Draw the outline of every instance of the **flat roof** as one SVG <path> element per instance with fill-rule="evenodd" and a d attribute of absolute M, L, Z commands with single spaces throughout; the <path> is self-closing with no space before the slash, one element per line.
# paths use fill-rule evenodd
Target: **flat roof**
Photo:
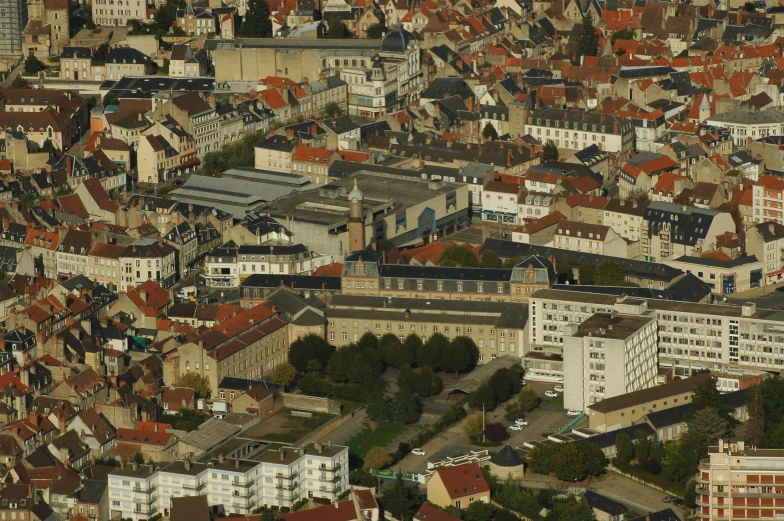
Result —
<path fill-rule="evenodd" d="M 650 388 L 632 392 L 606 399 L 588 406 L 588 408 L 597 412 L 604 413 L 608 413 L 676 395 L 692 392 L 695 385 L 709 379 L 711 375 L 706 373 L 702 373 L 688 378 L 678 380 L 674 380 L 666 384 L 655 386 Z"/>
<path fill-rule="evenodd" d="M 624 340 L 632 336 L 655 319 L 651 314 L 636 316 L 619 314 L 615 315 L 607 313 L 596 313 L 581 323 L 574 337 L 584 337 L 588 336 L 619 340 Z"/>

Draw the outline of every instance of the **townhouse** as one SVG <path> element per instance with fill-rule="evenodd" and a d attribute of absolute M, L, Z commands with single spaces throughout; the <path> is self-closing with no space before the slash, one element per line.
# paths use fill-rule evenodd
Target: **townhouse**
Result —
<path fill-rule="evenodd" d="M 323 256 L 309 250 L 303 244 L 283 245 L 249 245 L 233 246 L 228 244 L 219 247 L 210 252 L 205 258 L 203 276 L 207 285 L 213 287 L 238 287 L 244 279 L 253 274 L 289 274 L 310 275 L 320 266 L 332 263 L 332 256 Z"/>
<path fill-rule="evenodd" d="M 125 291 L 129 287 L 138 286 L 149 280 L 156 282 L 164 288 L 172 286 L 176 281 L 177 272 L 176 251 L 172 246 L 164 243 L 162 237 L 157 240 L 147 239 L 139 239 L 133 244 L 126 247 L 119 257 L 119 263 L 121 271 L 120 291 Z"/>
<path fill-rule="evenodd" d="M 526 119 L 526 131 L 543 142 L 551 140 L 561 149 L 581 150 L 593 144 L 600 144 L 603 150 L 611 153 L 625 155 L 633 148 L 635 131 L 634 126 L 629 120 L 615 115 L 603 114 L 598 112 L 555 109 L 544 109 L 531 113 Z"/>
<path fill-rule="evenodd" d="M 553 238 L 553 246 L 580 252 L 591 253 L 616 257 L 627 257 L 628 249 L 626 241 L 617 234 L 612 227 L 566 220 L 558 222 Z"/>
<path fill-rule="evenodd" d="M 779 224 L 784 224 L 784 181 L 777 176 L 771 175 L 762 175 L 753 186 L 753 201 L 752 205 L 754 222 L 759 223 L 763 223 L 769 221 L 773 221 Z"/>

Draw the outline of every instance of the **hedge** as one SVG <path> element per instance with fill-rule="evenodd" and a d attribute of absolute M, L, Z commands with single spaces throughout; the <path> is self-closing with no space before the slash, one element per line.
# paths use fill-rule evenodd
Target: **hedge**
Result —
<path fill-rule="evenodd" d="M 637 466 L 624 463 L 616 458 L 612 459 L 612 466 L 623 473 L 630 475 L 640 480 L 659 487 L 666 491 L 683 498 L 686 493 L 686 487 L 682 485 L 673 482 L 660 475 L 653 474 L 643 470 Z"/>
<path fill-rule="evenodd" d="M 464 406 L 465 399 L 453 405 L 436 423 L 419 433 L 407 442 L 400 444 L 408 449 L 403 452 L 400 448 L 391 454 L 392 460 L 391 466 L 407 455 L 411 447 L 415 448 L 420 447 L 432 439 L 438 434 L 462 419 L 467 415 Z"/>

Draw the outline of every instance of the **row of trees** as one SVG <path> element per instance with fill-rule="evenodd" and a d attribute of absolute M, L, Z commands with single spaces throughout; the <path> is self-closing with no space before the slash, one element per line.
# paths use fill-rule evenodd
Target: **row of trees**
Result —
<path fill-rule="evenodd" d="M 542 489 L 535 491 L 522 487 L 521 482 L 510 476 L 504 482 L 498 482 L 492 475 L 486 474 L 494 502 L 507 509 L 514 511 L 531 520 L 556 521 L 595 521 L 593 510 L 583 497 L 579 499 L 575 498 L 563 499 L 561 491 L 549 489 Z M 544 516 L 540 515 L 543 509 L 547 509 L 548 513 Z"/>
<path fill-rule="evenodd" d="M 531 450 L 527 456 L 528 468 L 533 472 L 544 475 L 554 474 L 561 481 L 581 481 L 589 476 L 597 476 L 606 472 L 607 461 L 602 451 L 594 443 L 570 443 L 566 444 L 544 443 Z"/>
<path fill-rule="evenodd" d="M 443 334 L 435 333 L 423 343 L 421 338 L 413 333 L 407 336 L 402 343 L 393 333 L 382 336 L 378 344 L 382 359 L 387 365 L 401 370 L 406 366 L 432 369 L 434 371 L 443 371 L 461 373 L 469 371 L 475 367 L 479 356 L 479 351 L 475 343 L 469 337 L 459 336 L 450 341 Z"/>
<path fill-rule="evenodd" d="M 524 371 L 521 365 L 516 365 L 510 368 L 503 368 L 495 372 L 492 377 L 468 396 L 468 405 L 473 408 L 477 409 L 481 409 L 484 404 L 485 411 L 492 411 L 500 404 L 508 400 L 521 389 L 521 381 Z"/>

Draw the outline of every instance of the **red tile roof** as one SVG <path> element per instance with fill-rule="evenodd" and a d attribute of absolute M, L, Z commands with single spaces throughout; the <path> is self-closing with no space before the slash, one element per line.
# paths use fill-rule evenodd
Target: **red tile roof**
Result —
<path fill-rule="evenodd" d="M 332 505 L 327 505 L 307 510 L 304 510 L 279 516 L 278 519 L 286 521 L 354 521 L 358 518 L 353 501 L 342 501 Z"/>
<path fill-rule="evenodd" d="M 167 432 L 156 432 L 147 430 L 119 428 L 116 432 L 116 436 L 115 441 L 129 443 L 151 445 L 165 447 L 173 435 Z"/>
<path fill-rule="evenodd" d="M 443 467 L 436 469 L 436 473 L 440 478 L 445 488 L 451 499 L 458 499 L 461 497 L 484 493 L 489 493 L 490 489 L 488 484 L 483 475 L 481 469 L 477 463 L 469 463 L 467 464 L 450 467 Z"/>
<path fill-rule="evenodd" d="M 296 148 L 292 156 L 292 160 L 295 161 L 308 162 L 320 164 L 329 164 L 332 155 L 332 151 L 320 148 L 311 147 L 306 145 L 301 145 Z"/>
<path fill-rule="evenodd" d="M 332 263 L 327 265 L 319 267 L 314 271 L 313 276 L 339 276 L 342 274 L 343 264 L 341 263 Z"/>

